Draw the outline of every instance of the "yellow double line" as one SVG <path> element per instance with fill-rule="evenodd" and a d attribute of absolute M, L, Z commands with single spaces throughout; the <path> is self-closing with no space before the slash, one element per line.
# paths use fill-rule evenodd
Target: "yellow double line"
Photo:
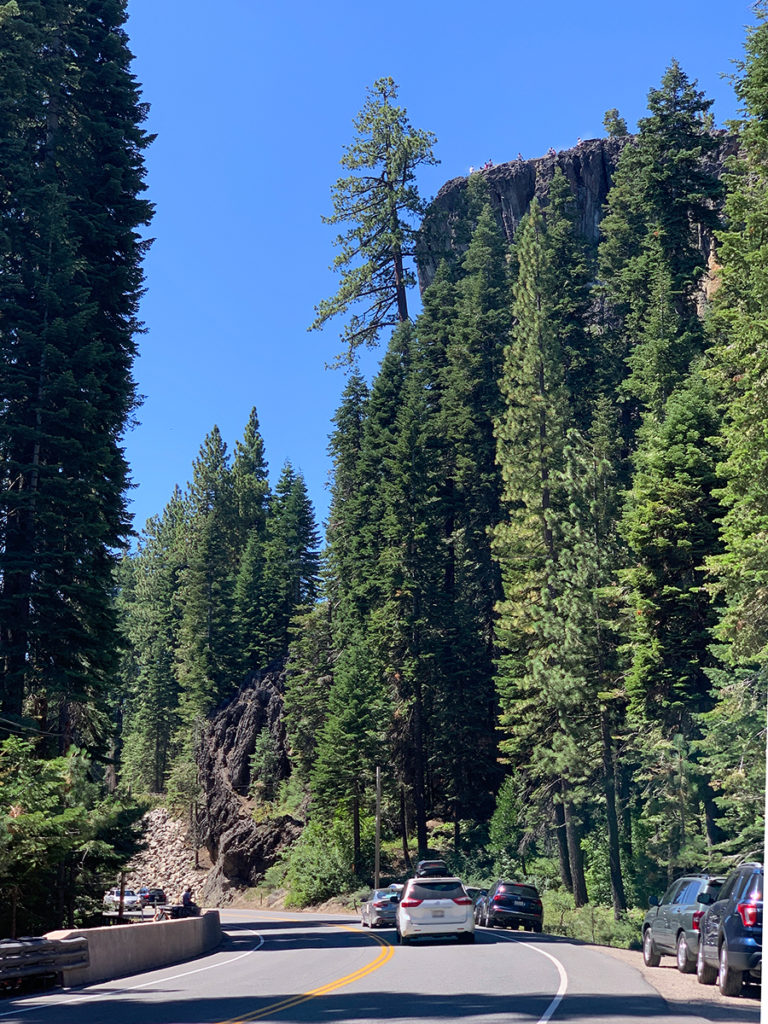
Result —
<path fill-rule="evenodd" d="M 365 937 L 372 939 L 382 948 L 378 957 L 369 964 L 343 977 L 330 982 L 323 986 L 269 1005 L 253 1012 L 233 1018 L 219 1024 L 246 1024 L 246 1022 L 256 1021 L 324 995 L 329 994 L 362 978 L 383 966 L 394 954 L 394 947 L 385 940 L 373 934 L 369 934 Z M 335 927 L 360 935 L 358 929 L 341 925 Z"/>

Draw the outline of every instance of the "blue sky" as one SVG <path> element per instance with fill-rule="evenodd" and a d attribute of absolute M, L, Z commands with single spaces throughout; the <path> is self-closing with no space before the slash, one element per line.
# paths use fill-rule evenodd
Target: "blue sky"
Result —
<path fill-rule="evenodd" d="M 646 0 L 642 5 L 614 0 L 527 2 L 512 0 L 468 2 L 417 0 L 380 5 L 352 0 L 296 1 L 289 5 L 241 0 L 215 5 L 203 0 L 128 0 L 128 27 L 136 74 L 151 109 L 147 128 L 158 136 L 147 154 L 149 196 L 158 207 L 150 232 L 155 241 L 145 263 L 146 283 L 136 378 L 145 401 L 125 442 L 134 484 L 131 497 L 136 529 L 165 506 L 175 484 L 185 486 L 204 436 L 217 424 L 231 450 L 256 406 L 274 483 L 286 458 L 304 474 L 321 524 L 327 515 L 329 470 L 326 438 L 345 380 L 342 371 L 324 369 L 339 349 L 337 330 L 306 333 L 316 303 L 337 289 L 332 271 L 334 229 L 320 220 L 331 211 L 330 187 L 340 174 L 339 159 L 368 86 L 385 74 L 395 79 L 413 125 L 436 133 L 439 166 L 422 169 L 421 194 L 431 198 L 444 182 L 491 158 L 497 164 L 518 155 L 531 158 L 601 135 L 604 110 L 617 106 L 632 130 L 646 109 L 646 96 L 674 57 L 714 102 L 717 125 L 736 115 L 736 102 L 727 77 L 743 53 L 745 26 L 755 21 L 748 0 Z M 366 360 L 365 369 L 372 373 L 379 356 Z"/>

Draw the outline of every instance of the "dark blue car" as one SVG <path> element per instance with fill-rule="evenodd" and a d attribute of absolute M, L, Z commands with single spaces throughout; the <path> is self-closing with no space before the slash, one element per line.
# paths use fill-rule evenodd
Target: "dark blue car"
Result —
<path fill-rule="evenodd" d="M 761 976 L 762 952 L 763 866 L 758 863 L 745 863 L 731 871 L 717 897 L 712 903 L 706 895 L 698 898 L 707 907 L 700 923 L 700 939 L 697 963 L 697 976 L 700 984 L 713 984 L 716 980 L 723 995 L 738 995 L 745 980 L 759 980 Z"/>

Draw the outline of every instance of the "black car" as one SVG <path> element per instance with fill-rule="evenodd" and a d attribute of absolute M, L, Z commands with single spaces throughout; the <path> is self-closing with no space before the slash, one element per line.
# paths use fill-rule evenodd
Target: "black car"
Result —
<path fill-rule="evenodd" d="M 543 912 L 542 903 L 537 890 L 533 885 L 512 881 L 498 880 L 482 902 L 482 910 L 478 907 L 478 913 L 482 913 L 482 922 L 487 928 L 494 926 L 529 929 L 535 932 L 541 932 L 543 927 Z"/>
<path fill-rule="evenodd" d="M 658 966 L 662 955 L 675 955 L 678 970 L 683 973 L 695 972 L 698 949 L 700 923 L 705 910 L 698 898 L 703 895 L 716 899 L 724 881 L 723 876 L 714 876 L 707 874 L 691 874 L 677 879 L 670 884 L 662 897 L 651 897 L 650 908 L 644 918 L 642 934 L 643 944 L 643 955 L 646 966 Z"/>
<path fill-rule="evenodd" d="M 167 900 L 165 892 L 160 888 L 152 888 L 144 886 L 139 889 L 139 895 L 141 899 L 142 905 L 149 906 L 156 906 L 166 904 Z"/>
<path fill-rule="evenodd" d="M 758 863 L 745 863 L 734 869 L 727 877 L 716 899 L 700 897 L 700 902 L 707 907 L 700 923 L 700 939 L 697 963 L 697 976 L 700 984 L 713 984 L 716 980 L 722 995 L 738 995 L 745 980 L 759 980 L 761 975 L 762 947 L 763 865 Z"/>

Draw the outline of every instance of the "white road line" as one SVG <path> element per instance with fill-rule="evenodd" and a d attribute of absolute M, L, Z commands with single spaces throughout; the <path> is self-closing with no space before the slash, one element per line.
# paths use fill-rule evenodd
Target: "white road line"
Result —
<path fill-rule="evenodd" d="M 536 946 L 526 943 L 522 943 L 515 939 L 509 936 L 496 934 L 495 938 L 526 946 L 525 949 L 530 949 L 542 955 L 551 961 L 557 968 L 560 980 L 560 984 L 557 992 L 554 998 L 547 1008 L 543 1016 L 535 1024 L 546 1024 L 551 1018 L 562 1001 L 566 993 L 568 984 L 568 978 L 566 970 L 560 961 L 548 952 Z"/>
<path fill-rule="evenodd" d="M 257 951 L 265 943 L 263 936 L 253 933 L 258 940 L 257 944 L 247 951 L 229 959 L 192 970 L 156 979 L 136 985 L 128 985 L 120 984 L 119 991 L 133 991 L 159 984 L 171 982 L 188 976 L 223 967 L 233 964 Z M 64 998 L 54 1001 L 47 1001 L 24 1008 L 19 1008 L 11 1012 L 0 1013 L 0 1019 L 19 1015 L 25 1013 L 63 1006 L 70 1006 L 114 996 L 114 990 L 110 989 L 72 998 Z M 102 985 L 106 982 L 94 983 L 94 987 Z M 119 983 L 121 979 L 114 979 Z"/>

